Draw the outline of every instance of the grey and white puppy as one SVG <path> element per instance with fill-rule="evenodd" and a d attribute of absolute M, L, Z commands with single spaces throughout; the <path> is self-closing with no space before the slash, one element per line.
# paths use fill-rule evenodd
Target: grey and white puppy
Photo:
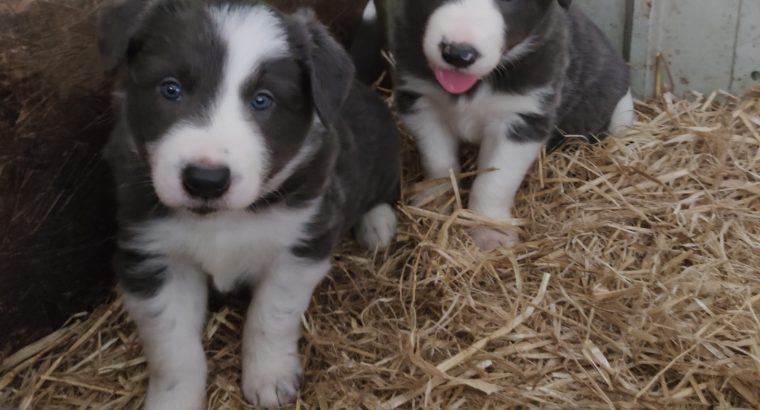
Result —
<path fill-rule="evenodd" d="M 450 168 L 459 172 L 458 149 L 460 142 L 479 144 L 478 168 L 484 172 L 475 179 L 470 195 L 469 208 L 493 220 L 504 221 L 511 219 L 511 208 L 518 188 L 543 145 L 557 145 L 565 134 L 591 135 L 617 131 L 633 122 L 633 103 L 629 90 L 629 70 L 624 60 L 613 49 L 601 31 L 568 0 L 388 0 L 390 48 L 395 59 L 395 98 L 404 123 L 414 136 L 420 151 L 426 178 L 434 179 L 448 176 Z M 474 242 L 484 250 L 507 246 L 518 241 L 516 233 L 482 226 L 471 231 Z M 416 202 L 421 203 L 430 196 L 428 192 L 418 196 Z"/>
<path fill-rule="evenodd" d="M 394 235 L 396 219 L 391 206 L 397 199 L 399 186 L 399 141 L 394 122 L 385 104 L 368 89 L 355 82 L 351 59 L 308 11 L 288 17 L 257 1 L 125 0 L 102 9 L 100 20 L 101 49 L 106 69 L 119 71 L 117 90 L 117 124 L 106 152 L 116 178 L 121 229 L 116 267 L 126 307 L 138 328 L 151 373 L 145 408 L 194 410 L 204 407 L 206 384 L 206 359 L 200 339 L 206 313 L 208 281 L 223 293 L 242 286 L 254 289 L 242 339 L 242 392 L 253 404 L 267 406 L 286 404 L 297 394 L 301 369 L 298 348 L 300 321 L 315 288 L 330 270 L 330 255 L 342 235 L 353 228 L 360 243 L 372 249 L 388 245 Z"/>

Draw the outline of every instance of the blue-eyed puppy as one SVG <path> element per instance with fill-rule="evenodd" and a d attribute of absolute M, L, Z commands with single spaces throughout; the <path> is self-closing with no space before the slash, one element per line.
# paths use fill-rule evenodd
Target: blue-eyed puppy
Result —
<path fill-rule="evenodd" d="M 353 80 L 354 69 L 349 57 L 308 11 L 286 16 L 257 1 L 124 0 L 105 6 L 99 21 L 101 52 L 106 69 L 117 72 L 117 124 L 106 152 L 114 172 L 118 191 L 121 231 L 116 266 L 127 310 L 137 325 L 151 371 L 146 409 L 203 409 L 206 389 L 206 359 L 200 338 L 206 312 L 208 282 L 224 293 L 243 286 L 254 290 L 246 320 L 242 345 L 242 393 L 254 404 L 268 406 L 287 404 L 297 393 L 301 368 L 298 352 L 300 321 L 315 288 L 329 271 L 331 253 L 343 234 L 353 229 L 359 242 L 370 248 L 382 248 L 390 243 L 397 223 L 391 205 L 397 200 L 399 185 L 399 142 L 393 119 L 382 101 Z"/>

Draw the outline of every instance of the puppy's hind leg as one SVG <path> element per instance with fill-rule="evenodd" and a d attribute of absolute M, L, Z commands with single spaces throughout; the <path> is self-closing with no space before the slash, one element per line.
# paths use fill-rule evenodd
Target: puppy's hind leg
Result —
<path fill-rule="evenodd" d="M 608 131 L 611 135 L 619 135 L 626 131 L 628 128 L 632 126 L 635 119 L 635 110 L 633 98 L 630 90 L 628 90 L 627 94 L 618 102 L 614 111 L 611 117 L 610 123 Z"/>
<path fill-rule="evenodd" d="M 124 304 L 127 311 L 136 323 L 150 371 L 149 386 L 144 406 L 145 410 L 163 410 L 178 409 L 199 410 L 205 407 L 206 381 L 207 364 L 201 341 L 201 336 L 207 304 L 207 284 L 204 275 L 191 266 L 179 261 L 170 261 L 140 257 L 131 259 L 141 262 L 124 266 L 121 275 L 121 285 L 125 292 Z M 140 284 L 152 275 L 161 275 L 161 283 L 147 290 Z"/>
<path fill-rule="evenodd" d="M 358 243 L 364 247 L 371 250 L 377 250 L 385 248 L 390 244 L 395 234 L 397 223 L 397 219 L 392 207 L 388 204 L 384 203 L 376 206 L 364 215 L 355 228 L 355 236 Z"/>

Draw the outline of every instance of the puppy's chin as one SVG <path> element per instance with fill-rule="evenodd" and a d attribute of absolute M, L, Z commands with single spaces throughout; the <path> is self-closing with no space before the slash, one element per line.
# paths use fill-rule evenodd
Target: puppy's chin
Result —
<path fill-rule="evenodd" d="M 156 187 L 155 192 L 160 203 L 165 207 L 173 211 L 192 215 L 203 216 L 223 212 L 227 212 L 244 211 L 250 208 L 259 198 L 257 186 L 251 187 L 250 184 L 234 187 L 222 197 L 211 200 L 205 200 L 193 198 L 188 195 L 181 190 L 177 189 L 159 189 Z"/>
<path fill-rule="evenodd" d="M 228 203 L 229 202 L 223 201 L 217 201 L 203 202 L 199 201 L 185 204 L 181 206 L 171 208 L 181 212 L 190 214 L 195 216 L 202 217 L 228 212 L 237 212 L 251 209 L 254 205 L 256 201 L 253 201 L 247 206 L 238 207 Z"/>
<path fill-rule="evenodd" d="M 181 215 L 202 217 L 207 216 L 221 212 L 228 211 L 227 208 L 212 204 L 202 203 L 189 203 L 176 206 L 170 206 L 164 203 L 162 203 L 174 213 Z"/>
<path fill-rule="evenodd" d="M 164 198 L 159 194 L 159 200 L 163 206 L 176 213 L 197 216 L 205 216 L 219 212 L 225 211 L 230 209 L 225 204 L 220 201 L 211 201 L 193 200 L 185 197 L 183 198 Z"/>
<path fill-rule="evenodd" d="M 219 211 L 219 209 L 213 207 L 207 206 L 198 206 L 200 207 L 189 208 L 188 210 L 192 213 L 198 216 L 206 216 L 215 213 Z"/>

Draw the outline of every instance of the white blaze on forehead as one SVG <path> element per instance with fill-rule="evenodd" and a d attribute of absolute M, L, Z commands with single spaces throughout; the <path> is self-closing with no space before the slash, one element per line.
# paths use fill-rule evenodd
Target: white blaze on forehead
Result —
<path fill-rule="evenodd" d="M 444 68 L 448 66 L 442 58 L 440 47 L 441 42 L 464 43 L 472 45 L 477 49 L 481 56 L 477 62 L 465 71 L 478 76 L 484 76 L 489 73 L 499 64 L 505 45 L 505 25 L 504 20 L 494 0 L 462 0 L 447 2 L 434 11 L 428 22 L 423 41 L 424 52 L 430 63 L 436 66 Z"/>
<path fill-rule="evenodd" d="M 286 32 L 278 18 L 267 7 L 226 7 L 210 8 L 210 14 L 226 50 L 226 59 L 214 102 L 210 106 L 209 120 L 203 124 L 181 123 L 174 127 L 154 145 L 150 147 L 152 160 L 154 185 L 162 202 L 171 207 L 194 206 L 193 200 L 187 196 L 182 187 L 181 172 L 189 162 L 203 165 L 226 166 L 231 169 L 232 181 L 229 191 L 216 205 L 228 209 L 242 209 L 248 207 L 260 196 L 261 186 L 268 170 L 269 154 L 263 134 L 257 124 L 251 120 L 248 103 L 243 100 L 242 90 L 248 80 L 252 78 L 263 62 L 287 55 L 289 49 Z"/>

